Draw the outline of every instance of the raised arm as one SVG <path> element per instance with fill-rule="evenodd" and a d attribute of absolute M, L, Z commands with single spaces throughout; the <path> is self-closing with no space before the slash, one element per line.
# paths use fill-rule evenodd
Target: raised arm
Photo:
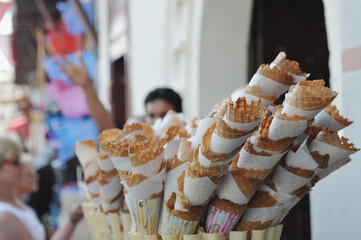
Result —
<path fill-rule="evenodd" d="M 106 110 L 100 101 L 93 86 L 92 82 L 90 79 L 88 71 L 84 63 L 83 58 L 79 57 L 80 62 L 81 62 L 80 66 L 76 65 L 65 58 L 61 57 L 65 63 L 62 63 L 58 61 L 56 62 L 59 66 L 62 71 L 67 74 L 74 84 L 81 86 L 84 92 L 90 113 L 91 117 L 93 118 L 97 125 L 100 131 L 110 128 L 114 128 L 114 124 L 110 115 Z"/>

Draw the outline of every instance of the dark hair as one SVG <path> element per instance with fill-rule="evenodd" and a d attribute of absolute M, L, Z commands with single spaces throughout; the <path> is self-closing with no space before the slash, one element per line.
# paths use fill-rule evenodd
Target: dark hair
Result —
<path fill-rule="evenodd" d="M 157 88 L 149 93 L 146 97 L 145 101 L 144 102 L 145 106 L 148 102 L 152 102 L 158 99 L 162 99 L 168 102 L 173 105 L 175 111 L 179 113 L 182 112 L 182 100 L 178 93 L 177 93 L 173 90 L 169 88 Z"/>

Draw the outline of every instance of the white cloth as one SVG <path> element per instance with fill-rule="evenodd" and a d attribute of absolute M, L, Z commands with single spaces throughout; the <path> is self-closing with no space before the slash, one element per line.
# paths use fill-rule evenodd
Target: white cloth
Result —
<path fill-rule="evenodd" d="M 8 212 L 12 214 L 20 220 L 28 229 L 32 236 L 33 236 L 34 240 L 44 240 L 46 239 L 45 230 L 43 226 L 38 219 L 33 209 L 20 202 L 17 203 L 24 209 L 18 208 L 10 204 L 3 202 L 0 201 L 0 212 Z"/>

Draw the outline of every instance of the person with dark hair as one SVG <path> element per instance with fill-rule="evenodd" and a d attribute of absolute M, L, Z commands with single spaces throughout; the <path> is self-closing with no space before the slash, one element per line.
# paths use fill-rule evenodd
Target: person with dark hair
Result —
<path fill-rule="evenodd" d="M 91 116 L 97 124 L 99 131 L 116 127 L 112 119 L 98 98 L 96 92 L 90 79 L 88 71 L 81 57 L 79 59 L 81 63 L 79 66 L 71 62 L 65 58 L 63 58 L 65 63 L 57 62 L 61 70 L 66 73 L 73 83 L 82 87 L 85 95 Z M 136 122 L 144 122 L 153 125 L 157 118 L 163 118 L 168 111 L 169 110 L 173 110 L 179 113 L 182 112 L 182 99 L 175 91 L 169 88 L 157 88 L 149 93 L 146 97 L 145 102 L 146 117 L 133 117 L 127 120 L 128 124 Z"/>

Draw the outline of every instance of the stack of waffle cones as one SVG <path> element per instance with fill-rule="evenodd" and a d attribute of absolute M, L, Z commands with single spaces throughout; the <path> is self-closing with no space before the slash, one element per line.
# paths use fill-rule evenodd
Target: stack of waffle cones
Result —
<path fill-rule="evenodd" d="M 129 153 L 131 166 L 131 170 L 122 182 L 126 191 L 125 197 L 137 231 L 147 235 L 153 235 L 157 233 L 158 228 L 159 216 L 163 193 L 163 184 L 165 172 L 163 161 L 165 140 L 160 138 L 155 138 L 155 139 L 142 142 L 132 143 L 129 147 Z"/>
<path fill-rule="evenodd" d="M 292 61 L 285 58 L 287 57 L 286 54 L 284 52 L 280 52 L 277 56 L 275 60 L 271 63 L 271 67 L 276 67 L 288 73 L 292 76 L 294 83 L 296 83 L 309 77 L 310 74 L 302 73 L 302 72 L 299 66 L 299 63 L 295 61 Z"/>
<path fill-rule="evenodd" d="M 273 94 L 267 94 L 262 92 L 260 87 L 259 85 L 255 85 L 251 86 L 249 85 L 245 85 L 247 86 L 242 86 L 235 90 L 231 95 L 232 101 L 236 101 L 240 98 L 244 97 L 246 99 L 247 103 L 251 103 L 252 101 L 256 101 L 261 100 L 262 105 L 266 107 L 268 106 L 278 99 L 278 96 L 272 93 Z"/>
<path fill-rule="evenodd" d="M 98 153 L 97 161 L 99 168 L 98 180 L 100 188 L 101 208 L 102 212 L 107 213 L 117 213 L 120 211 L 121 203 L 122 186 L 120 183 L 120 179 L 118 173 L 108 155 L 102 153 Z"/>
<path fill-rule="evenodd" d="M 285 92 L 287 92 L 289 88 L 293 83 L 293 80 L 291 75 L 290 75 L 286 72 L 276 67 L 272 68 L 268 65 L 264 64 L 259 67 L 257 71 L 252 78 L 249 84 L 249 86 L 260 86 L 260 89 L 263 93 L 268 94 L 274 94 L 278 96 L 278 97 Z"/>
<path fill-rule="evenodd" d="M 97 147 L 95 142 L 91 140 L 85 140 L 83 141 L 77 141 L 74 146 L 75 153 L 81 164 L 83 169 L 84 176 L 84 180 L 86 184 L 87 188 L 87 199 L 91 202 L 93 207 L 99 212 L 100 201 L 99 190 L 99 184 L 97 180 L 99 173 L 99 169 L 97 163 Z"/>

